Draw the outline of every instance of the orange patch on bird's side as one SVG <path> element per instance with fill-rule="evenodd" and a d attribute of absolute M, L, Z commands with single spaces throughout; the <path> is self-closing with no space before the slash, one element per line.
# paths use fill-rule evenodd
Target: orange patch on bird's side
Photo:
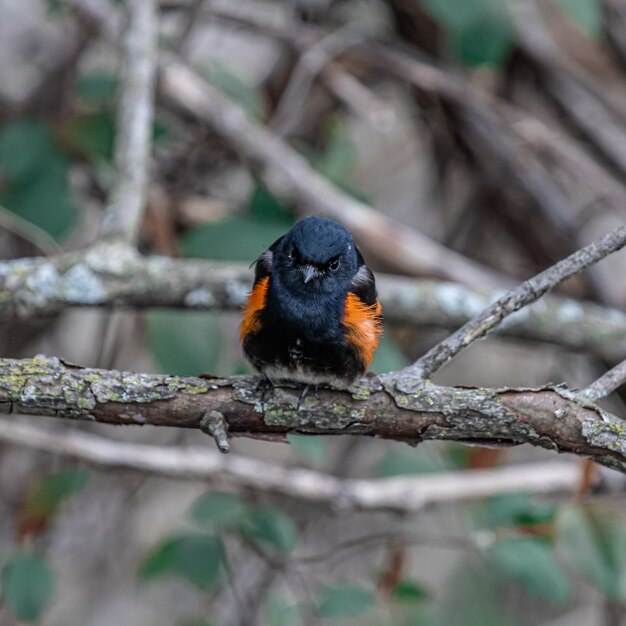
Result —
<path fill-rule="evenodd" d="M 378 300 L 372 305 L 365 304 L 356 294 L 349 292 L 347 296 L 343 322 L 348 332 L 348 339 L 359 351 L 364 364 L 369 367 L 373 360 L 374 353 L 378 345 L 382 330 L 382 308 Z"/>
<path fill-rule="evenodd" d="M 240 337 L 242 343 L 248 335 L 256 332 L 260 327 L 259 313 L 264 308 L 266 299 L 269 282 L 269 276 L 266 276 L 257 282 L 250 293 L 244 309 L 244 316 L 241 324 Z"/>

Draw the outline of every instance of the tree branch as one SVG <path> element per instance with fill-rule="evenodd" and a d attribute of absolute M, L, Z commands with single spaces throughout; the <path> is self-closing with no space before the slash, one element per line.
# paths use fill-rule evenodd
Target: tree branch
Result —
<path fill-rule="evenodd" d="M 212 310 L 240 311 L 253 279 L 248 266 L 193 259 L 175 259 L 157 256 L 143 257 L 122 245 L 106 243 L 86 252 L 69 253 L 48 258 L 32 258 L 0 262 L 0 320 L 53 315 L 69 307 L 170 307 Z M 508 320 L 497 331 L 509 337 L 552 343 L 571 349 L 593 353 L 612 362 L 626 359 L 626 315 L 622 311 L 549 295 Z M 419 280 L 378 273 L 376 282 L 387 322 L 442 328 L 453 330 L 470 320 L 501 295 L 499 291 L 473 291 L 457 284 Z"/>
<path fill-rule="evenodd" d="M 230 100 L 188 67 L 172 59 L 162 65 L 161 92 L 171 103 L 209 124 L 237 150 L 262 168 L 261 175 L 268 186 L 277 196 L 311 208 L 316 213 L 341 221 L 355 236 L 366 249 L 385 248 L 385 260 L 399 272 L 415 275 L 428 275 L 456 281 L 474 287 L 500 286 L 508 282 L 507 278 L 448 249 L 418 232 L 396 222 L 346 194 L 313 169 L 303 157 L 267 129 L 250 119 L 239 105 Z"/>
<path fill-rule="evenodd" d="M 586 388 L 580 393 L 580 397 L 590 402 L 594 402 L 609 395 L 620 387 L 626 383 L 626 359 L 611 369 L 593 383 Z"/>
<path fill-rule="evenodd" d="M 320 389 L 318 397 L 310 397 L 296 410 L 301 390 L 295 386 L 277 387 L 263 406 L 256 391 L 257 379 L 250 377 L 204 379 L 89 369 L 66 364 L 56 358 L 35 357 L 27 360 L 0 359 L 0 413 L 16 412 L 123 425 L 150 425 L 198 428 L 205 412 L 216 411 L 224 417 L 231 435 L 280 440 L 289 432 L 331 435 L 345 434 L 375 436 L 415 444 L 425 440 L 453 440 L 471 444 L 512 446 L 523 443 L 586 457 L 626 473 L 626 440 L 622 421 L 595 406 L 584 403 L 564 385 L 551 385 L 536 389 L 501 388 L 489 389 L 446 388 L 427 383 L 409 394 L 401 389 L 412 380 L 401 372 L 376 378 L 364 378 L 348 390 Z"/>
<path fill-rule="evenodd" d="M 510 291 L 484 310 L 481 314 L 431 349 L 410 367 L 405 368 L 405 372 L 412 375 L 418 380 L 428 379 L 442 367 L 479 338 L 484 337 L 506 317 L 538 299 L 551 289 L 573 275 L 585 269 L 626 245 L 626 226 L 622 226 L 574 253 Z"/>
<path fill-rule="evenodd" d="M 481 470 L 455 471 L 437 475 L 380 479 L 345 479 L 308 469 L 281 466 L 277 464 L 236 455 L 225 456 L 205 447 L 170 447 L 117 441 L 76 430 L 55 432 L 25 423 L 5 423 L 0 430 L 1 441 L 50 453 L 66 455 L 98 466 L 146 472 L 177 479 L 212 481 L 224 488 L 243 488 L 272 493 L 344 510 L 388 510 L 408 513 L 417 511 L 429 505 L 463 501 L 518 490 L 527 490 L 533 493 L 555 493 L 573 491 L 580 479 L 580 465 L 572 462 L 555 461 Z"/>
<path fill-rule="evenodd" d="M 115 158 L 116 182 L 109 199 L 109 206 L 103 224 L 102 230 L 105 237 L 120 238 L 132 245 L 136 240 L 146 199 L 152 130 L 154 90 L 157 56 L 158 21 L 155 0 L 129 0 L 127 4 L 129 20 L 124 40 L 123 58 L 117 121 Z"/>

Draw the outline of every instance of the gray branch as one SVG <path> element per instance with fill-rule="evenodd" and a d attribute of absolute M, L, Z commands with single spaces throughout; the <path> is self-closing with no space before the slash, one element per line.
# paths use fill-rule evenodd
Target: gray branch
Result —
<path fill-rule="evenodd" d="M 155 0 L 129 0 L 127 4 L 129 21 L 124 38 L 122 72 L 118 105 L 115 160 L 116 182 L 109 199 L 109 206 L 103 224 L 103 234 L 108 237 L 118 237 L 131 244 L 135 242 L 139 229 L 146 198 L 151 143 L 154 101 L 154 90 L 157 56 L 158 21 Z"/>
<path fill-rule="evenodd" d="M 508 283 L 507 278 L 451 250 L 420 233 L 398 223 L 345 193 L 312 168 L 307 160 L 266 128 L 250 119 L 239 105 L 229 99 L 186 65 L 172 59 L 162 65 L 160 88 L 162 95 L 171 103 L 209 124 L 239 152 L 260 167 L 263 180 L 278 197 L 289 200 L 313 212 L 342 222 L 350 230 L 365 249 L 373 251 L 384 249 L 385 261 L 399 272 L 414 275 L 429 275 L 454 281 L 474 287 L 496 287 Z"/>
<path fill-rule="evenodd" d="M 277 387 L 263 405 L 256 390 L 257 379 L 250 377 L 204 379 L 90 369 L 66 364 L 56 358 L 35 357 L 27 360 L 0 359 L 0 412 L 37 415 L 122 425 L 146 425 L 197 428 L 207 411 L 215 411 L 224 416 L 230 435 L 280 440 L 289 432 L 325 435 L 350 435 L 373 436 L 416 444 L 425 440 L 454 440 L 470 444 L 508 446 L 526 443 L 551 450 L 584 456 L 626 473 L 626 439 L 623 421 L 590 404 L 585 403 L 564 385 L 550 385 L 535 389 L 509 388 L 494 389 L 448 388 L 426 383 L 410 393 L 400 391 L 410 380 L 401 372 L 377 378 L 364 378 L 349 390 L 320 389 L 318 397 L 308 397 L 296 411 L 301 389 L 291 386 Z"/>
<path fill-rule="evenodd" d="M 581 480 L 580 464 L 566 461 L 551 461 L 481 470 L 447 472 L 429 476 L 374 479 L 344 479 L 310 469 L 282 466 L 271 462 L 235 455 L 227 457 L 204 446 L 160 446 L 119 441 L 80 431 L 63 429 L 54 431 L 31 424 L 17 422 L 4 424 L 0 431 L 0 441 L 51 453 L 69 456 L 100 467 L 126 469 L 182 480 L 216 481 L 222 488 L 247 489 L 272 493 L 303 501 L 344 510 L 389 510 L 406 513 L 415 512 L 430 505 L 464 501 L 519 490 L 527 490 L 540 494 L 572 492 Z"/>
<path fill-rule="evenodd" d="M 611 369 L 581 392 L 580 396 L 587 401 L 594 402 L 609 395 L 623 385 L 626 384 L 626 359 Z"/>
<path fill-rule="evenodd" d="M 56 314 L 69 307 L 169 307 L 240 312 L 253 279 L 248 266 L 191 259 L 175 259 L 157 256 L 143 257 L 122 244 L 104 243 L 87 252 L 69 253 L 47 258 L 31 258 L 0 262 L 0 321 L 15 318 L 39 317 Z M 510 317 L 496 330 L 506 336 L 556 344 L 566 348 L 593 353 L 613 362 L 626 359 L 626 314 L 620 311 L 570 299 L 549 296 Z M 472 319 L 502 294 L 497 291 L 474 291 L 460 285 L 379 274 L 377 284 L 386 320 L 393 323 L 442 328 L 453 330 Z"/>
<path fill-rule="evenodd" d="M 584 270 L 626 245 L 626 226 L 622 226 L 574 253 L 510 291 L 488 307 L 478 316 L 431 349 L 414 364 L 405 369 L 405 373 L 412 375 L 417 381 L 428 379 L 442 367 L 475 341 L 487 334 L 508 316 L 542 297 L 545 293 L 571 276 Z"/>

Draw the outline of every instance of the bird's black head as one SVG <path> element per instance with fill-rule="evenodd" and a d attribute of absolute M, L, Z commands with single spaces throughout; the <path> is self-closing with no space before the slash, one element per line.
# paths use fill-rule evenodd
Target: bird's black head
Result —
<path fill-rule="evenodd" d="M 344 291 L 358 270 L 358 255 L 350 232 L 343 226 L 331 220 L 318 217 L 308 217 L 297 222 L 283 238 L 274 253 L 273 271 L 279 275 L 281 283 L 294 293 L 340 293 Z"/>

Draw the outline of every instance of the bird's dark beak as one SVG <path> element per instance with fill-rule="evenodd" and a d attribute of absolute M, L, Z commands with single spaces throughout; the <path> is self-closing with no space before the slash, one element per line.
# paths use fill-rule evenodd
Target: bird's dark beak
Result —
<path fill-rule="evenodd" d="M 302 273 L 303 280 L 305 284 L 317 276 L 319 272 L 318 272 L 317 268 L 312 265 L 307 265 L 299 269 Z"/>

